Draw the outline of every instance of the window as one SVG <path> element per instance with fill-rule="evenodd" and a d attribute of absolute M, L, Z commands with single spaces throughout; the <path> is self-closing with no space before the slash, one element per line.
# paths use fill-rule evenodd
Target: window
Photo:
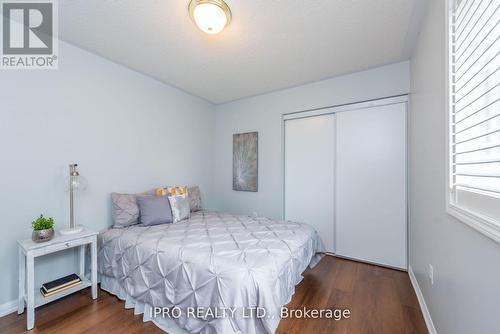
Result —
<path fill-rule="evenodd" d="M 450 0 L 449 23 L 449 158 L 449 175 L 448 212 L 485 234 L 500 242 L 500 70 L 500 0 L 464 0 L 458 1 Z"/>

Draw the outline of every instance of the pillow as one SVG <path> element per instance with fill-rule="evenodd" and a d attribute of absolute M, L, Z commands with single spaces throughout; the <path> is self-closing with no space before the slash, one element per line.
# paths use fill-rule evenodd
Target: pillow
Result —
<path fill-rule="evenodd" d="M 166 188 L 159 188 L 155 190 L 155 195 L 158 196 L 168 196 L 169 194 Z"/>
<path fill-rule="evenodd" d="M 152 190 L 139 194 L 129 194 L 111 193 L 111 197 L 113 205 L 113 212 L 112 212 L 114 224 L 113 227 L 118 228 L 126 227 L 132 225 L 137 224 L 139 217 L 139 209 L 136 201 L 136 197 L 140 195 L 154 195 L 154 190 Z"/>
<path fill-rule="evenodd" d="M 139 209 L 137 205 L 136 198 L 136 194 L 126 194 L 112 193 L 111 197 L 113 205 L 113 215 L 114 227 L 125 227 L 136 224 L 138 223 L 139 213 Z"/>
<path fill-rule="evenodd" d="M 152 225 L 165 224 L 173 222 L 172 212 L 170 207 L 170 203 L 167 197 L 149 196 L 137 196 L 137 204 L 139 208 L 140 214 L 140 223 L 147 226 Z"/>
<path fill-rule="evenodd" d="M 203 210 L 202 209 L 201 193 L 198 186 L 188 187 L 188 195 L 191 213 L 192 212 Z"/>
<path fill-rule="evenodd" d="M 169 192 L 171 196 L 186 195 L 187 197 L 188 193 L 188 187 L 186 186 L 170 186 L 166 188 L 168 192 Z"/>
<path fill-rule="evenodd" d="M 177 196 L 169 196 L 167 197 L 170 203 L 173 219 L 173 223 L 176 223 L 182 220 L 190 218 L 190 208 L 189 201 L 186 195 L 179 195 Z M 158 197 L 161 198 L 166 198 L 164 197 Z"/>
<path fill-rule="evenodd" d="M 155 194 L 157 196 L 168 196 L 187 195 L 188 193 L 188 187 L 186 186 L 168 186 L 168 187 L 156 189 Z"/>

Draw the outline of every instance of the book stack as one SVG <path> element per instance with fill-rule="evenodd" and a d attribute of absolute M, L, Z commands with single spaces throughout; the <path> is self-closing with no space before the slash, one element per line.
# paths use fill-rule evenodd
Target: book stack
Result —
<path fill-rule="evenodd" d="M 47 297 L 57 293 L 68 289 L 81 284 L 81 280 L 79 276 L 75 274 L 71 274 L 61 278 L 42 284 L 42 287 L 39 289 L 44 297 Z"/>

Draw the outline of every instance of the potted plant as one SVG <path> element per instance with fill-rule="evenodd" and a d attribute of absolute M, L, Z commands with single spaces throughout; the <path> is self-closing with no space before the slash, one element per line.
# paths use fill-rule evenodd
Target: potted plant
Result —
<path fill-rule="evenodd" d="M 42 242 L 47 241 L 52 239 L 54 235 L 54 231 L 53 227 L 54 223 L 54 219 L 52 217 L 46 218 L 42 214 L 32 222 L 33 231 L 32 236 L 32 240 L 36 242 Z"/>

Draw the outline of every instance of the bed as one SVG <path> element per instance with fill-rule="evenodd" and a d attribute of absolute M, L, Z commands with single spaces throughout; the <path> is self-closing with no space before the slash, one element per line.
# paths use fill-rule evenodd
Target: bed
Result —
<path fill-rule="evenodd" d="M 281 307 L 290 301 L 296 286 L 302 279 L 302 273 L 308 266 L 312 267 L 320 260 L 323 247 L 317 232 L 307 224 L 205 211 L 192 212 L 190 219 L 174 224 L 165 224 L 145 227 L 138 225 L 117 229 L 112 228 L 100 234 L 99 264 L 98 268 L 101 280 L 101 288 L 126 301 L 125 307 L 134 308 L 136 314 L 142 314 L 145 321 L 151 320 L 158 326 L 171 334 L 180 333 L 243 333 L 247 334 L 274 333 L 279 323 Z M 164 307 L 178 312 L 154 317 L 155 307 Z"/>

